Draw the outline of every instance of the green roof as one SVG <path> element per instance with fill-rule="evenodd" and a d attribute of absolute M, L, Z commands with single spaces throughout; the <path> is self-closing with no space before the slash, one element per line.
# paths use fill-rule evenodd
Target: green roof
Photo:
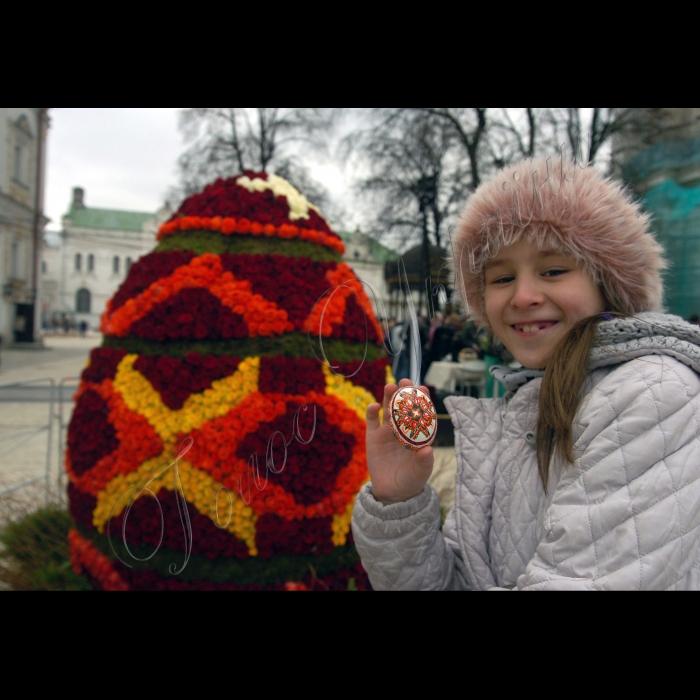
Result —
<path fill-rule="evenodd" d="M 70 218 L 73 226 L 98 229 L 141 232 L 143 223 L 156 215 L 151 213 L 89 208 L 71 208 L 64 218 Z"/>
<path fill-rule="evenodd" d="M 390 260 L 396 260 L 400 257 L 399 253 L 385 246 L 375 239 L 367 235 L 360 232 L 354 232 L 338 231 L 337 233 L 344 242 L 349 242 L 358 234 L 369 241 L 371 254 L 377 261 L 383 264 Z"/>

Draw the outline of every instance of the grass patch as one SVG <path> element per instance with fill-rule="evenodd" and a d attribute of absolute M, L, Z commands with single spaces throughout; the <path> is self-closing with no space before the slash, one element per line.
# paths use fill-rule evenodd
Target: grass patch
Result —
<path fill-rule="evenodd" d="M 33 510 L 25 503 L 4 498 L 0 505 L 0 585 L 9 590 L 40 590 L 44 591 L 91 590 L 87 580 L 75 574 L 71 568 L 68 543 L 68 531 L 75 526 L 66 508 L 60 504 L 51 504 Z"/>

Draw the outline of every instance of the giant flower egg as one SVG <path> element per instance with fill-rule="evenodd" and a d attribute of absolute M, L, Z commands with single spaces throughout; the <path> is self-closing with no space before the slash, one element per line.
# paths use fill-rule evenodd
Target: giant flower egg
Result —
<path fill-rule="evenodd" d="M 313 206 L 285 180 L 262 173 L 247 173 L 212 185 L 184 202 L 177 214 L 160 228 L 156 250 L 136 262 L 108 306 L 102 321 L 103 346 L 94 350 L 83 374 L 68 434 L 69 505 L 76 526 L 69 535 L 73 568 L 101 589 L 343 589 L 369 586 L 351 541 L 350 522 L 354 498 L 368 477 L 364 446 L 366 406 L 382 399 L 384 384 L 392 378 L 381 344 L 382 332 L 360 282 L 342 259 L 343 243 Z"/>

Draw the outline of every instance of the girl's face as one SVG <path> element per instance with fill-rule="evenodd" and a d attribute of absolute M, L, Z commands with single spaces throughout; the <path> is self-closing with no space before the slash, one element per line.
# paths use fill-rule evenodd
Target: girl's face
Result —
<path fill-rule="evenodd" d="M 529 369 L 540 369 L 545 367 L 556 345 L 575 324 L 585 318 L 605 311 L 604 298 L 597 284 L 572 257 L 550 250 L 542 250 L 535 244 L 522 240 L 501 250 L 497 256 L 487 261 L 485 267 L 485 304 L 486 314 L 493 331 L 520 364 Z"/>

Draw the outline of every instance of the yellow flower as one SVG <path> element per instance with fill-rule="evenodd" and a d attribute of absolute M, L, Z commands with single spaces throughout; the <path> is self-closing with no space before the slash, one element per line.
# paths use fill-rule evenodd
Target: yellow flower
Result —
<path fill-rule="evenodd" d="M 216 521 L 216 498 L 219 504 L 219 517 L 218 526 L 230 532 L 245 543 L 251 556 L 257 556 L 257 549 L 255 543 L 255 522 L 257 518 L 251 508 L 239 497 L 227 496 L 227 490 L 206 473 L 198 470 L 185 460 L 179 460 L 177 466 L 185 499 L 190 503 L 202 514 Z M 138 470 L 125 476 L 121 475 L 114 478 L 97 496 L 97 506 L 94 512 L 93 521 L 99 532 L 104 533 L 106 524 L 110 517 L 115 517 L 122 513 L 129 503 L 132 497 L 151 497 L 145 490 L 146 488 L 156 495 L 162 488 L 175 490 L 173 466 L 175 456 L 172 450 L 168 456 L 165 452 L 158 457 L 144 462 Z M 111 536 L 120 536 L 119 533 L 112 532 Z"/>
<path fill-rule="evenodd" d="M 325 364 L 322 368 L 326 379 L 326 395 L 331 395 L 341 400 L 363 420 L 365 420 L 367 406 L 376 401 L 372 394 L 365 388 L 352 384 L 352 382 L 334 374 Z"/>
<path fill-rule="evenodd" d="M 191 395 L 179 410 L 172 410 L 164 404 L 159 394 L 145 377 L 132 367 L 139 355 L 132 354 L 124 357 L 118 367 L 113 386 L 122 396 L 129 409 L 145 417 L 164 442 L 169 442 L 176 433 L 187 433 L 199 428 L 207 421 L 225 415 L 248 395 L 258 389 L 260 358 L 256 357 L 247 358 L 241 362 L 236 372 L 231 376 L 212 382 L 211 387 L 202 393 Z"/>
<path fill-rule="evenodd" d="M 347 536 L 350 530 L 354 501 L 350 501 L 344 513 L 334 515 L 331 526 L 332 528 L 332 542 L 336 547 L 345 545 L 347 540 Z"/>

